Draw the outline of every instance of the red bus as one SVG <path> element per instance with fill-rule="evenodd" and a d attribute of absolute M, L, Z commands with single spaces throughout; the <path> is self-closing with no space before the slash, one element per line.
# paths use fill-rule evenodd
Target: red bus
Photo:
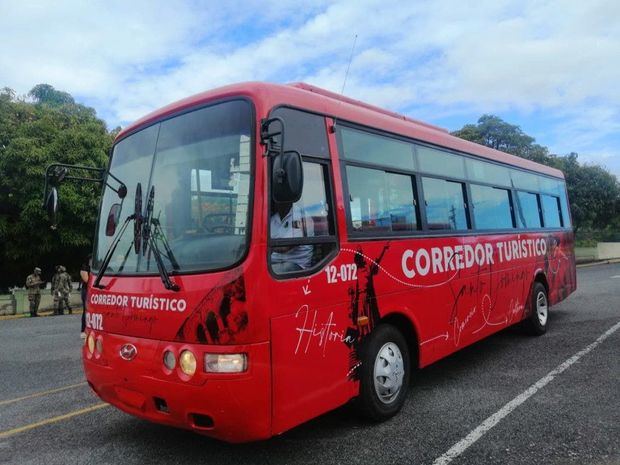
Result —
<path fill-rule="evenodd" d="M 453 137 L 445 130 L 305 84 L 278 85 L 248 82 L 209 91 L 164 107 L 126 128 L 117 136 L 110 159 L 106 184 L 121 182 L 122 190 L 104 186 L 88 296 L 87 341 L 82 351 L 86 380 L 101 399 L 132 415 L 232 442 L 270 438 L 352 400 L 372 420 L 384 420 L 398 413 L 405 400 L 412 372 L 517 322 L 535 336 L 547 330 L 549 309 L 576 289 L 572 226 L 563 174 L 558 170 Z"/>

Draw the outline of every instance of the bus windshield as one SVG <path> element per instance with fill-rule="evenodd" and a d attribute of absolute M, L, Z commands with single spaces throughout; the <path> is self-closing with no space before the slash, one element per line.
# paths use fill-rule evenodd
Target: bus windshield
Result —
<path fill-rule="evenodd" d="M 98 270 L 113 239 L 107 220 L 110 212 L 114 212 L 118 222 L 122 223 L 135 210 L 136 200 L 143 206 L 139 210 L 145 214 L 150 193 L 153 189 L 152 227 L 150 233 L 158 244 L 158 248 L 169 252 L 164 254 L 164 265 L 171 271 L 180 272 L 205 271 L 228 267 L 239 261 L 246 253 L 249 216 L 252 114 L 250 103 L 243 100 L 235 100 L 203 108 L 171 118 L 143 129 L 121 140 L 114 148 L 109 170 L 127 186 L 128 193 L 121 203 L 111 188 L 106 188 L 102 200 L 93 267 Z M 135 253 L 133 227 L 129 226 L 115 251 L 106 270 L 108 274 L 156 273 L 157 267 L 149 247 L 141 247 L 139 253 Z M 136 199 L 136 188 L 140 183 L 142 199 Z"/>

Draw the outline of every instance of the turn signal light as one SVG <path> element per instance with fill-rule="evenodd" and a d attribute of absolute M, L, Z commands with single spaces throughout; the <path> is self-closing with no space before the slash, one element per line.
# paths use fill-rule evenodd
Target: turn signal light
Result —
<path fill-rule="evenodd" d="M 92 331 L 88 336 L 87 341 L 87 345 L 89 353 L 92 355 L 95 349 L 95 339 L 94 334 Z"/>
<path fill-rule="evenodd" d="M 176 364 L 176 360 L 175 355 L 170 351 L 168 350 L 164 352 L 163 361 L 164 365 L 168 370 L 172 370 L 175 368 Z"/>
<path fill-rule="evenodd" d="M 95 350 L 98 355 L 101 355 L 103 351 L 103 342 L 101 337 L 99 337 L 95 342 Z"/>
<path fill-rule="evenodd" d="M 197 365 L 195 356 L 192 352 L 188 350 L 184 350 L 180 355 L 179 360 L 179 364 L 181 369 L 183 373 L 189 376 L 193 376 L 195 374 Z"/>
<path fill-rule="evenodd" d="M 238 373 L 246 371 L 247 367 L 247 354 L 243 353 L 237 354 L 205 354 L 205 371 L 213 373 Z"/>

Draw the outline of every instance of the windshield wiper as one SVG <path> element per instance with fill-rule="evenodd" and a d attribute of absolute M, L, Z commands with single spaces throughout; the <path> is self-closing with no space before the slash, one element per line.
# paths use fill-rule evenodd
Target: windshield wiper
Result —
<path fill-rule="evenodd" d="M 154 199 L 155 191 L 152 185 L 147 203 L 145 219 L 142 232 L 143 246 L 143 255 L 149 250 L 149 257 L 151 252 L 153 253 L 161 279 L 166 289 L 174 291 L 179 291 L 180 287 L 172 281 L 163 261 L 161 252 L 157 244 L 157 239 L 161 238 L 167 255 L 166 256 L 171 263 L 174 270 L 179 270 L 180 267 L 166 239 L 158 219 L 153 218 Z"/>
<path fill-rule="evenodd" d="M 132 221 L 134 221 L 134 235 L 133 242 L 137 254 L 139 252 L 140 236 L 142 228 L 142 217 L 141 213 L 142 205 L 142 192 L 141 183 L 137 183 L 134 201 L 134 212 L 132 215 L 128 216 L 112 242 L 106 253 L 98 274 L 92 286 L 99 289 L 105 289 L 105 285 L 99 284 L 105 274 L 112 257 L 128 225 Z"/>
<path fill-rule="evenodd" d="M 105 285 L 100 284 L 100 282 L 103 277 L 104 276 L 111 259 L 128 225 L 131 221 L 135 220 L 136 216 L 137 215 L 133 214 L 128 216 L 116 236 L 109 248 L 105 256 L 99 271 L 95 280 L 92 286 L 99 289 L 105 289 Z"/>

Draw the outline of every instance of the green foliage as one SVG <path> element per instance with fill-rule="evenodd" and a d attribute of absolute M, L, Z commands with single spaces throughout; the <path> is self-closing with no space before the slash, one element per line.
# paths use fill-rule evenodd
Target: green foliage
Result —
<path fill-rule="evenodd" d="M 578 160 L 578 154 L 574 152 L 564 156 L 550 154 L 548 148 L 535 143 L 534 138 L 525 134 L 518 126 L 512 125 L 493 115 L 483 115 L 476 124 L 468 124 L 451 134 L 456 136 L 562 170 L 565 175 L 573 222 L 574 230 L 588 230 L 607 231 L 617 230 L 620 225 L 620 184 L 617 178 L 602 167 L 595 165 L 581 165 Z"/>
<path fill-rule="evenodd" d="M 90 252 L 101 186 L 96 184 L 67 182 L 62 184 L 59 190 L 61 206 L 58 229 L 53 231 L 42 207 L 45 168 L 55 162 L 101 167 L 106 166 L 108 152 L 114 139 L 103 121 L 97 118 L 94 109 L 77 104 L 68 93 L 58 91 L 46 84 L 38 84 L 29 93 L 32 103 L 18 97 L 10 88 L 0 89 L 0 264 L 0 288 L 22 284 L 35 265 L 43 269 L 44 277 L 50 278 L 55 264 L 63 264 L 76 276 L 83 258 Z"/>

